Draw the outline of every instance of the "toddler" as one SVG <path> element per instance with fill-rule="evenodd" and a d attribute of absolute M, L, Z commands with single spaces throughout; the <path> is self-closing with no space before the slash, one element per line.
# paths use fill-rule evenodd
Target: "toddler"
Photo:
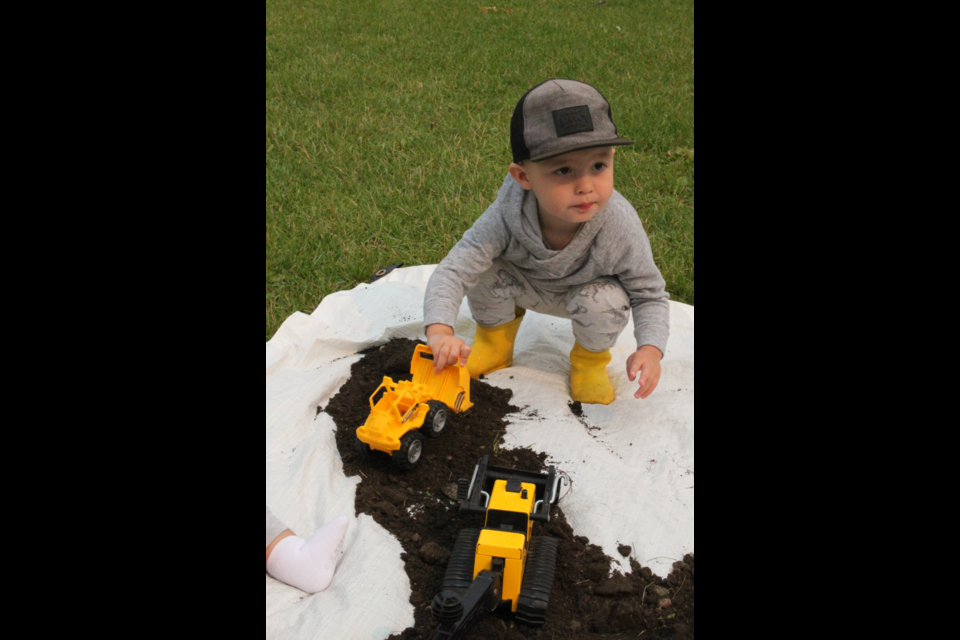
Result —
<path fill-rule="evenodd" d="M 577 81 L 554 79 L 532 88 L 518 103 L 511 122 L 512 165 L 496 200 L 438 266 L 427 286 L 424 306 L 426 337 L 435 357 L 437 372 L 459 360 L 475 378 L 513 365 L 513 346 L 526 309 L 571 320 L 576 343 L 571 353 L 570 393 L 574 400 L 592 404 L 610 404 L 616 397 L 607 369 L 611 349 L 633 316 L 638 349 L 625 363 L 629 379 L 640 384 L 634 397 L 647 399 L 657 387 L 669 333 L 669 297 L 636 209 L 614 189 L 614 159 L 616 147 L 635 144 L 619 137 L 608 101 L 594 87 Z M 478 327 L 472 348 L 456 337 L 453 329 L 464 294 Z"/>
<path fill-rule="evenodd" d="M 333 520 L 318 531 L 308 540 L 300 539 L 271 513 L 270 509 L 266 506 L 266 570 L 268 574 L 284 583 L 311 594 L 318 593 L 325 590 L 331 583 L 342 548 L 343 541 L 349 521 L 347 517 L 342 515 Z"/>

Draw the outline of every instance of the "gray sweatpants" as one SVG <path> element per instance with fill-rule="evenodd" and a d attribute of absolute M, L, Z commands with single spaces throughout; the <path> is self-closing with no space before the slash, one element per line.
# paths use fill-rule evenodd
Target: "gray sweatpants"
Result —
<path fill-rule="evenodd" d="M 467 293 L 468 303 L 477 325 L 490 328 L 505 324 L 515 319 L 515 307 L 531 310 L 543 314 L 571 320 L 574 336 L 587 351 L 602 352 L 612 348 L 629 322 L 631 307 L 627 292 L 616 278 L 602 277 L 588 284 L 552 291 L 534 287 L 525 277 L 508 262 L 496 259 L 490 270 L 481 275 L 478 285 Z"/>
<path fill-rule="evenodd" d="M 265 548 L 270 546 L 271 542 L 280 534 L 287 530 L 286 526 L 274 516 L 268 507 L 266 507 L 266 543 Z"/>

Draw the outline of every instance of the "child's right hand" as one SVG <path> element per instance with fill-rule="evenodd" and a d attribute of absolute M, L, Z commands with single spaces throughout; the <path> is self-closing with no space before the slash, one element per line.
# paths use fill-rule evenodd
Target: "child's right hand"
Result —
<path fill-rule="evenodd" d="M 453 329 L 445 325 L 434 324 L 426 328 L 427 343 L 434 355 L 435 373 L 439 375 L 446 368 L 458 363 L 465 367 L 472 348 L 455 336 Z"/>

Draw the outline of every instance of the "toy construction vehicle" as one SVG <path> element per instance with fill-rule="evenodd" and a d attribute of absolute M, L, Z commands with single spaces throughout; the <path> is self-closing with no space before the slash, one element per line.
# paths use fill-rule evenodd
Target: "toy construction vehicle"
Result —
<path fill-rule="evenodd" d="M 371 412 L 365 424 L 356 431 L 355 447 L 362 458 L 369 459 L 373 450 L 388 453 L 402 470 L 411 470 L 419 461 L 423 453 L 424 435 L 436 439 L 445 428 L 450 412 L 461 413 L 471 408 L 469 371 L 458 364 L 447 368 L 439 375 L 435 375 L 434 356 L 426 345 L 417 345 L 411 364 L 412 381 L 395 382 L 387 376 L 370 399 Z"/>
<path fill-rule="evenodd" d="M 534 626 L 543 626 L 555 574 L 558 544 L 556 538 L 532 537 L 534 522 L 549 522 L 551 506 L 559 501 L 559 482 L 569 483 L 567 476 L 558 476 L 554 466 L 545 474 L 489 466 L 489 456 L 485 456 L 476 467 L 472 480 L 459 480 L 460 513 L 486 514 L 485 529 L 463 529 L 457 540 L 447 568 L 442 591 L 432 602 L 432 612 L 439 626 L 431 640 L 453 640 L 462 638 L 482 614 L 508 604 L 518 621 Z"/>

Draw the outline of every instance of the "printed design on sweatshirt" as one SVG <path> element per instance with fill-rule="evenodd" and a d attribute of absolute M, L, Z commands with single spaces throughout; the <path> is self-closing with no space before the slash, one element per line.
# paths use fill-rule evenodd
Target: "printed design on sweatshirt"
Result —
<path fill-rule="evenodd" d="M 587 324 L 575 318 L 571 318 L 572 322 L 584 328 L 587 328 L 595 326 L 595 323 L 591 323 Z"/>
<path fill-rule="evenodd" d="M 524 284 L 504 269 L 498 270 L 498 281 L 492 286 L 490 291 L 493 298 L 505 300 L 514 299 L 526 294 L 526 288 Z"/>
<path fill-rule="evenodd" d="M 597 302 L 597 296 L 603 292 L 616 290 L 619 286 L 617 284 L 610 282 L 596 282 L 582 287 L 579 295 L 586 298 L 590 298 L 595 302 Z"/>
<path fill-rule="evenodd" d="M 588 309 L 584 307 L 578 303 L 574 303 L 576 307 L 568 312 L 572 316 L 581 315 L 589 313 Z"/>

